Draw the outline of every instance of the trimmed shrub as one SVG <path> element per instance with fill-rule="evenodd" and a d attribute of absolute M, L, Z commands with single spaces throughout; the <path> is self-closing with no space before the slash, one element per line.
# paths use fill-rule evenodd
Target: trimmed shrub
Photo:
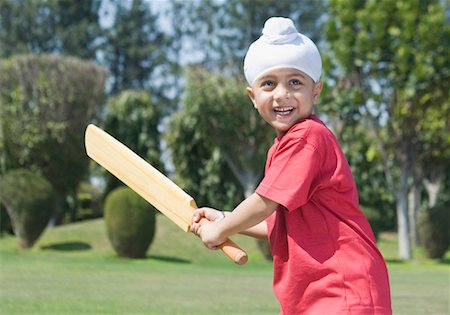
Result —
<path fill-rule="evenodd" d="M 133 258 L 141 258 L 145 257 L 146 253 L 154 238 L 156 221 L 156 210 L 147 202 L 128 187 L 120 187 L 112 191 L 106 198 L 104 210 L 104 216 L 108 237 L 115 251 L 120 257 Z"/>
<path fill-rule="evenodd" d="M 429 258 L 436 259 L 442 259 L 450 245 L 450 205 L 440 205 L 422 212 L 419 217 L 418 227 L 420 240 Z"/>
<path fill-rule="evenodd" d="M 31 248 L 40 236 L 46 227 L 54 211 L 54 190 L 47 180 L 27 169 L 17 169 L 7 172 L 1 179 L 0 190 L 1 200 L 7 211 L 11 221 L 15 235 L 18 238 L 19 244 L 22 248 Z"/>
<path fill-rule="evenodd" d="M 89 162 L 84 149 L 84 132 L 87 124 L 102 111 L 107 70 L 91 62 L 59 54 L 35 54 L 19 55 L 15 54 L 9 58 L 0 60 L 0 148 L 4 149 L 1 155 L 2 165 L 6 169 L 26 168 L 36 170 L 51 183 L 59 202 L 57 210 L 53 217 L 56 224 L 61 223 L 65 213 L 75 213 L 75 202 L 63 203 L 68 200 L 74 200 L 79 183 L 86 177 L 89 169 Z"/>
<path fill-rule="evenodd" d="M 382 224 L 380 214 L 376 209 L 371 207 L 360 205 L 362 211 L 368 220 L 373 232 L 376 239 L 377 241 L 381 230 L 381 226 Z"/>

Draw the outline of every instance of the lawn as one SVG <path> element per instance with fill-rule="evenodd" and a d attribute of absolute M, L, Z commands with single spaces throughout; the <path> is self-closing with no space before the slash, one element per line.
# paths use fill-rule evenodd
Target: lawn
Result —
<path fill-rule="evenodd" d="M 250 262 L 244 266 L 235 265 L 219 252 L 213 252 L 205 249 L 195 236 L 185 234 L 172 225 L 163 216 L 158 216 L 157 234 L 146 259 L 132 260 L 117 258 L 108 243 L 102 219 L 64 226 L 47 230 L 33 249 L 28 251 L 18 249 L 15 238 L 9 237 L 0 238 L 0 314 L 171 314 L 257 314 L 278 314 L 278 305 L 271 288 L 271 264 L 261 257 L 253 240 L 243 237 L 233 239 L 249 252 Z M 410 263 L 395 262 L 395 234 L 383 234 L 380 245 L 388 261 L 392 291 L 394 314 L 423 315 L 449 314 L 449 264 L 425 260 L 421 251 L 416 252 L 417 260 Z"/>

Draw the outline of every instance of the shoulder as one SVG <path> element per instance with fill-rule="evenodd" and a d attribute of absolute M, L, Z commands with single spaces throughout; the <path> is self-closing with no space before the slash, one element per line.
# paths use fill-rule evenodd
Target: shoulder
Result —
<path fill-rule="evenodd" d="M 313 115 L 308 118 L 303 120 L 292 126 L 290 130 L 282 137 L 281 142 L 287 143 L 292 142 L 303 141 L 315 147 L 321 147 L 324 143 L 328 141 L 332 133 L 322 121 L 314 115 Z"/>

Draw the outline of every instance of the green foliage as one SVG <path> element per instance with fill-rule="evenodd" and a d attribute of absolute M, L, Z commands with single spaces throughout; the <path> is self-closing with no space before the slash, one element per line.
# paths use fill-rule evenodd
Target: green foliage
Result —
<path fill-rule="evenodd" d="M 175 167 L 174 181 L 191 195 L 195 197 L 196 201 L 199 206 L 213 205 L 218 208 L 223 209 L 232 209 L 243 197 L 242 189 L 227 167 L 223 156 L 218 149 L 214 149 L 208 146 L 205 139 L 206 135 L 202 135 L 196 127 L 196 124 L 191 124 L 193 118 L 183 117 L 183 112 L 179 112 L 171 117 L 170 128 L 166 136 L 168 147 L 171 151 L 172 155 L 171 157 Z"/>
<path fill-rule="evenodd" d="M 197 63 L 211 70 L 219 70 L 229 74 L 242 75 L 242 62 L 248 46 L 261 35 L 261 31 L 264 23 L 270 16 L 283 16 L 292 18 L 299 27 L 301 32 L 309 34 L 318 42 L 321 34 L 320 29 L 321 20 L 319 16 L 323 13 L 324 0 L 303 0 L 300 5 L 294 1 L 260 0 L 237 0 L 219 1 L 215 0 L 201 1 L 188 1 L 176 0 L 172 2 L 171 22 L 178 40 L 180 36 L 190 44 L 184 49 L 192 47 Z M 176 42 L 173 49 L 178 49 Z"/>
<path fill-rule="evenodd" d="M 381 1 L 343 1 L 331 0 L 329 4 L 330 18 L 326 24 L 325 33 L 331 49 L 327 57 L 336 67 L 328 69 L 329 83 L 334 82 L 326 112 L 334 113 L 348 124 L 357 120 L 372 127 L 377 134 L 379 144 L 385 151 L 386 159 L 393 161 L 395 165 L 406 165 L 423 164 L 425 173 L 440 172 L 449 167 L 450 153 L 449 149 L 450 133 L 449 124 L 450 110 L 449 93 L 447 81 L 450 76 L 450 61 L 448 54 L 450 27 L 446 21 L 444 9 L 439 1 L 406 0 L 402 1 L 385 0 Z M 394 176 L 391 189 L 397 189 Z M 367 121 L 360 120 L 359 117 L 366 117 Z"/>
<path fill-rule="evenodd" d="M 429 258 L 438 259 L 442 259 L 449 248 L 450 244 L 450 204 L 443 204 L 421 212 L 419 219 L 419 235 L 421 242 L 425 249 Z"/>
<path fill-rule="evenodd" d="M 109 239 L 115 251 L 120 257 L 135 258 L 141 258 L 145 257 L 147 251 L 153 240 L 155 232 L 156 210 L 148 203 L 128 187 L 120 187 L 111 192 L 106 199 L 104 210 L 104 218 Z"/>
<path fill-rule="evenodd" d="M 76 215 L 73 217 L 68 214 L 64 221 L 68 223 L 73 222 L 93 219 L 102 217 L 103 214 L 102 209 L 102 199 L 103 193 L 102 189 L 87 182 L 82 181 L 80 184 L 77 191 L 76 202 L 77 208 Z"/>
<path fill-rule="evenodd" d="M 187 74 L 188 78 L 183 108 L 172 117 L 166 138 L 176 170 L 176 181 L 198 199 L 199 204 L 206 204 L 221 208 L 233 208 L 249 191 L 253 191 L 262 176 L 266 153 L 275 135 L 272 129 L 264 121 L 253 107 L 245 92 L 245 84 L 234 76 L 216 75 L 201 68 L 190 68 Z"/>
<path fill-rule="evenodd" d="M 14 234 L 13 227 L 12 229 L 11 221 L 9 217 L 5 207 L 3 205 L 1 199 L 0 200 L 0 236 L 2 236 L 5 234 Z"/>
<path fill-rule="evenodd" d="M 165 42 L 165 38 L 156 23 L 156 15 L 151 12 L 151 6 L 147 3 L 141 0 L 133 0 L 131 4 L 120 1 L 116 1 L 112 3 L 115 9 L 114 24 L 105 30 L 104 60 L 109 69 L 112 76 L 112 89 L 111 93 L 114 94 L 125 89 L 136 89 L 151 88 L 154 92 L 156 89 L 156 80 L 152 80 L 158 66 L 166 61 L 166 55 L 164 54 Z"/>
<path fill-rule="evenodd" d="M 1 0 L 0 5 L 0 57 L 9 57 L 15 54 L 36 53 L 61 53 L 87 59 L 94 59 L 96 52 L 95 40 L 100 36 L 99 16 L 98 12 L 102 0 L 85 0 L 78 2 L 67 0 L 37 0 L 31 1 Z"/>
<path fill-rule="evenodd" d="M 106 78 L 106 73 L 104 69 L 91 63 L 72 58 L 53 55 L 21 55 L 0 61 L 0 111 L 1 145 L 3 153 L 2 162 L 4 170 L 22 167 L 34 170 L 45 177 L 52 185 L 62 199 L 69 195 L 75 195 L 78 184 L 86 174 L 89 160 L 86 156 L 83 143 L 84 130 L 89 121 L 99 112 L 103 96 L 104 83 Z"/>
<path fill-rule="evenodd" d="M 382 162 L 382 158 L 377 147 L 367 132 L 367 127 L 360 124 L 352 124 L 350 123 L 343 126 L 338 135 L 342 148 L 351 167 L 354 179 L 357 184 L 360 204 L 370 208 L 376 209 L 381 217 L 378 223 L 378 229 L 387 230 L 391 230 L 395 229 L 395 208 L 394 199 L 387 185 Z"/>
<path fill-rule="evenodd" d="M 40 176 L 26 169 L 16 169 L 8 172 L 1 177 L 0 189 L 1 201 L 7 210 L 13 226 L 14 232 L 18 239 L 19 243 L 22 248 L 31 248 L 42 233 L 47 225 L 54 210 L 54 191 L 49 182 Z"/>
<path fill-rule="evenodd" d="M 435 0 L 388 0 L 350 1 L 330 0 L 328 8 L 329 18 L 326 24 L 325 32 L 329 47 L 326 58 L 327 82 L 325 112 L 330 113 L 333 118 L 341 120 L 344 132 L 353 132 L 358 124 L 367 129 L 374 145 L 371 150 L 376 149 L 377 153 L 370 156 L 378 157 L 386 179 L 385 183 L 396 202 L 400 245 L 400 257 L 410 259 L 409 232 L 407 214 L 408 182 L 418 183 L 437 174 L 444 174 L 450 167 L 449 134 L 450 101 L 448 85 L 450 74 L 450 61 L 448 55 L 450 27 L 441 1 Z"/>
<path fill-rule="evenodd" d="M 140 156 L 149 162 L 156 168 L 164 173 L 164 166 L 160 159 L 161 154 L 160 145 L 160 133 L 158 129 L 162 116 L 162 112 L 155 104 L 150 93 L 143 90 L 125 90 L 116 96 L 109 98 L 107 105 L 107 114 L 103 125 L 105 130 L 125 144 L 132 150 Z M 121 184 L 116 178 L 106 172 L 106 184 L 105 195 Z"/>
<path fill-rule="evenodd" d="M 379 210 L 372 207 L 364 206 L 365 205 L 360 205 L 361 209 L 369 222 L 375 237 L 378 241 L 381 230 L 382 226 L 382 218 Z"/>
<path fill-rule="evenodd" d="M 269 240 L 257 240 L 257 244 L 260 251 L 264 258 L 271 261 L 273 260 L 273 257 L 271 252 L 270 243 L 267 241 Z"/>

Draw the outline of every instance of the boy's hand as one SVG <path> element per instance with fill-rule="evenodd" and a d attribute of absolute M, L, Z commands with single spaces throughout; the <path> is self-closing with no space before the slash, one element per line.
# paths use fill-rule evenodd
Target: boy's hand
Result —
<path fill-rule="evenodd" d="M 196 210 L 193 215 L 192 219 L 192 223 L 195 224 L 195 223 L 199 223 L 202 218 L 204 218 L 208 220 L 209 221 L 216 221 L 223 218 L 223 215 L 221 211 L 216 210 L 212 208 L 203 207 Z"/>
<path fill-rule="evenodd" d="M 191 232 L 199 236 L 204 244 L 210 249 L 218 249 L 219 245 L 226 241 L 226 237 L 221 236 L 219 229 L 218 222 L 214 222 L 223 218 L 222 212 L 211 208 L 200 208 L 195 211 L 192 219 Z"/>

